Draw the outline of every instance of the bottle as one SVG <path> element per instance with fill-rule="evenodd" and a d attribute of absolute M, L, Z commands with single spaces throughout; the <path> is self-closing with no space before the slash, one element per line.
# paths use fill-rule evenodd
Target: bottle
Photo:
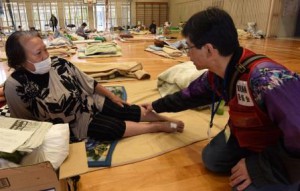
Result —
<path fill-rule="evenodd" d="M 221 115 L 225 114 L 224 113 L 224 111 L 225 101 L 223 100 L 221 100 L 219 107 L 216 113 L 216 114 Z"/>

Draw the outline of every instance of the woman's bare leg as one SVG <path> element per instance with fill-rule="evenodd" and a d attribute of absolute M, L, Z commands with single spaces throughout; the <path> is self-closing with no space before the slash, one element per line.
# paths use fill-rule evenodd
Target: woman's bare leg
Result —
<path fill-rule="evenodd" d="M 162 122 L 151 122 L 147 123 L 139 122 L 125 121 L 126 125 L 126 129 L 124 134 L 123 137 L 128 137 L 142 134 L 149 133 L 164 132 L 169 133 L 178 132 L 182 132 L 184 127 L 183 121 L 182 123 L 181 121 L 175 122 L 166 121 Z"/>

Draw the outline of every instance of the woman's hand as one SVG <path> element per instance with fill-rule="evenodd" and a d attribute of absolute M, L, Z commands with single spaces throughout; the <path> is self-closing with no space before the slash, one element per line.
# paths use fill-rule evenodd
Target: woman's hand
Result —
<path fill-rule="evenodd" d="M 110 100 L 118 105 L 122 107 L 124 107 L 124 104 L 129 105 L 130 105 L 130 104 L 123 100 L 119 97 L 115 95 L 113 95 L 109 97 Z"/>
<path fill-rule="evenodd" d="M 236 187 L 238 191 L 246 189 L 252 182 L 250 177 L 248 173 L 248 171 L 246 165 L 245 158 L 242 158 L 231 170 L 232 175 L 230 177 L 230 186 L 232 187 Z"/>
<path fill-rule="evenodd" d="M 124 104 L 129 105 L 130 105 L 130 104 L 123 100 L 119 97 L 114 94 L 99 83 L 98 82 L 95 88 L 95 92 L 101 95 L 103 95 L 109 99 L 113 102 L 120 106 L 120 107 L 124 107 Z"/>

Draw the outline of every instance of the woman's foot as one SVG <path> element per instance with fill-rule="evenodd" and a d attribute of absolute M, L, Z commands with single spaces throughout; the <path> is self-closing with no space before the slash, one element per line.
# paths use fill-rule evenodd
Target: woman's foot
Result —
<path fill-rule="evenodd" d="M 161 132 L 171 133 L 176 132 L 181 132 L 179 133 L 183 132 L 184 127 L 184 123 L 181 121 L 172 121 L 174 122 L 169 121 L 167 122 L 151 122 L 157 124 L 158 126 L 158 131 Z"/>

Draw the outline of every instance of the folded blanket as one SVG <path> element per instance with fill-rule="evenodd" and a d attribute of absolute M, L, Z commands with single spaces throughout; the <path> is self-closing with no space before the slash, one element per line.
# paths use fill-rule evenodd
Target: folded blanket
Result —
<path fill-rule="evenodd" d="M 160 49 L 157 49 L 161 47 L 156 48 L 156 46 L 151 45 L 149 46 L 144 50 L 160 56 L 173 59 L 176 58 L 186 56 L 185 54 L 184 54 L 179 50 L 175 48 L 169 46 L 165 46 Z"/>
<path fill-rule="evenodd" d="M 162 49 L 162 50 L 172 57 L 179 57 L 183 55 L 183 53 L 179 50 L 175 48 L 168 46 L 164 46 Z"/>
<path fill-rule="evenodd" d="M 155 51 L 162 51 L 163 50 L 162 47 L 160 47 L 153 45 L 149 45 L 148 48 L 153 49 Z"/>
<path fill-rule="evenodd" d="M 82 47 L 78 49 L 78 58 L 85 58 L 102 57 L 109 57 L 120 56 L 122 55 L 121 51 L 121 47 L 119 46 L 115 43 L 95 43 L 93 44 L 87 45 L 86 47 Z"/>
<path fill-rule="evenodd" d="M 98 55 L 109 54 L 116 54 L 117 50 L 118 52 L 116 44 L 110 43 L 96 43 L 98 44 L 93 44 L 87 45 L 86 49 L 85 50 L 85 55 L 87 56 L 91 55 L 95 55 L 100 54 Z"/>
<path fill-rule="evenodd" d="M 70 56 L 76 53 L 76 49 L 78 48 L 70 47 L 60 47 L 56 48 L 54 47 L 50 47 L 52 48 L 48 48 L 47 50 L 50 55 L 50 56 L 54 56 L 65 57 Z"/>
<path fill-rule="evenodd" d="M 150 34 L 150 31 L 146 30 L 141 30 L 143 31 L 130 31 L 131 34 L 136 35 L 143 35 Z"/>
<path fill-rule="evenodd" d="M 67 38 L 63 37 L 59 37 L 57 38 L 56 38 L 50 41 L 48 44 L 50 47 L 53 46 L 60 46 L 64 45 L 68 46 L 72 46 L 73 43 Z"/>
<path fill-rule="evenodd" d="M 133 38 L 125 38 L 120 36 L 120 39 L 118 39 L 122 42 L 152 42 L 154 40 L 154 36 L 152 35 L 134 35 Z"/>
<path fill-rule="evenodd" d="M 92 39 L 83 40 L 85 39 L 81 40 L 72 41 L 74 45 L 75 44 L 80 44 L 95 43 L 102 43 L 102 40 Z"/>
<path fill-rule="evenodd" d="M 141 80 L 144 79 L 148 79 L 150 78 L 150 74 L 144 70 L 142 64 L 137 62 L 119 62 L 105 63 L 101 63 L 87 62 L 89 63 L 74 62 L 75 65 L 81 70 L 91 76 L 96 80 L 100 82 L 113 81 L 120 81 L 132 79 L 137 79 Z"/>
<path fill-rule="evenodd" d="M 84 39 L 84 37 L 79 36 L 75 33 L 70 33 L 65 36 L 74 42 L 79 41 L 85 40 Z"/>
<path fill-rule="evenodd" d="M 187 87 L 191 82 L 197 78 L 207 70 L 197 70 L 193 63 L 193 62 L 190 61 L 179 64 L 178 64 L 166 70 L 160 74 L 158 76 L 158 80 L 157 84 L 158 90 L 160 94 L 162 97 L 176 92 L 182 89 Z"/>
<path fill-rule="evenodd" d="M 150 52 L 157 55 L 167 58 L 172 58 L 170 59 L 174 58 L 172 57 L 168 54 L 162 50 L 154 50 L 152 46 L 151 48 L 149 47 L 148 47 L 144 50 Z"/>

